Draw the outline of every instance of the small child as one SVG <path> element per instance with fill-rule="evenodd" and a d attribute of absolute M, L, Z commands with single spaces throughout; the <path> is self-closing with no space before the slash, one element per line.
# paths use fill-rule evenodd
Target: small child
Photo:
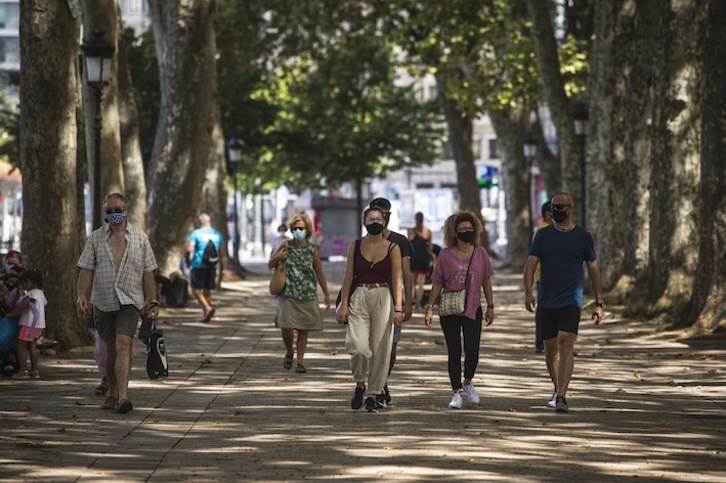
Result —
<path fill-rule="evenodd" d="M 36 345 L 36 341 L 42 334 L 45 324 L 45 306 L 47 302 L 42 288 L 43 282 L 42 275 L 37 269 L 23 271 L 18 278 L 19 286 L 26 291 L 25 296 L 21 297 L 12 312 L 8 313 L 8 317 L 19 317 L 20 330 L 17 350 L 20 369 L 13 377 L 20 379 L 40 379 L 39 370 L 39 351 Z M 28 355 L 30 355 L 31 369 L 29 373 L 27 366 Z"/>

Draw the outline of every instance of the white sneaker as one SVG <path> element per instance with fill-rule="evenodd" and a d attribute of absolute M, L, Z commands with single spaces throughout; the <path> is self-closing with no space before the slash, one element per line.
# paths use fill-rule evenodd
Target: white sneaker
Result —
<path fill-rule="evenodd" d="M 463 385 L 463 389 L 467 396 L 467 400 L 470 405 L 474 405 L 479 404 L 480 398 L 475 389 L 472 383 L 468 385 Z"/>
<path fill-rule="evenodd" d="M 462 408 L 463 404 L 463 400 L 459 391 L 455 391 L 453 395 L 451 402 L 450 402 L 448 407 L 458 409 Z"/>
<path fill-rule="evenodd" d="M 553 408 L 556 407 L 557 395 L 557 391 L 554 391 L 551 398 L 547 403 L 547 407 L 548 406 Z"/>

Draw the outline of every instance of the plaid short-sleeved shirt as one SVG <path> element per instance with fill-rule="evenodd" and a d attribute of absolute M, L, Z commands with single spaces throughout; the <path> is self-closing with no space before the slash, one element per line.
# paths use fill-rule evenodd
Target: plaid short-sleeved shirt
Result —
<path fill-rule="evenodd" d="M 143 231 L 127 222 L 125 234 L 127 245 L 118 271 L 114 265 L 112 252 L 108 242 L 111 231 L 108 223 L 92 232 L 76 265 L 81 268 L 94 271 L 94 277 L 91 298 L 90 302 L 100 310 L 106 312 L 119 310 L 121 305 L 133 305 L 142 310 L 144 305 L 143 282 L 143 276 L 145 272 L 150 272 L 157 268 L 157 263 L 147 236 Z"/>

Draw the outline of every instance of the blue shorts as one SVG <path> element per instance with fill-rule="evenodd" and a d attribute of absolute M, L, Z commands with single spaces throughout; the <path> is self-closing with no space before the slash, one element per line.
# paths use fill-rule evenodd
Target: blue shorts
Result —
<path fill-rule="evenodd" d="M 559 331 L 569 332 L 576 335 L 578 331 L 581 314 L 581 308 L 574 306 L 567 306 L 558 308 L 537 308 L 535 318 L 541 329 L 541 334 L 542 340 L 549 340 L 557 337 Z"/>
<path fill-rule="evenodd" d="M 211 290 L 217 288 L 216 281 L 216 268 L 210 267 L 202 267 L 196 268 L 192 267 L 190 280 L 192 289 L 205 290 L 203 289 Z"/>

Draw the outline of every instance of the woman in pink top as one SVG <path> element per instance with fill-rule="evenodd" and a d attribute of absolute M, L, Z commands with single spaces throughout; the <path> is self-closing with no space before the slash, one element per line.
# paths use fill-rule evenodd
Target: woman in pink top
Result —
<path fill-rule="evenodd" d="M 444 226 L 444 240 L 446 247 L 439 254 L 432 277 L 433 284 L 425 314 L 425 324 L 431 328 L 433 317 L 433 309 L 442 289 L 446 292 L 458 291 L 466 288 L 466 303 L 464 312 L 457 315 L 441 316 L 440 321 L 447 345 L 448 353 L 448 368 L 453 394 L 449 407 L 458 409 L 463 406 L 462 391 L 466 394 L 468 404 L 478 404 L 480 399 L 472 383 L 473 378 L 478 364 L 483 314 L 481 304 L 481 293 L 483 289 L 487 304 L 485 316 L 487 326 L 494 321 L 494 310 L 491 278 L 493 274 L 492 264 L 485 249 L 477 246 L 482 229 L 481 221 L 471 211 L 459 211 L 447 219 Z M 463 332 L 464 352 L 464 363 L 463 384 L 461 377 L 461 336 Z"/>

